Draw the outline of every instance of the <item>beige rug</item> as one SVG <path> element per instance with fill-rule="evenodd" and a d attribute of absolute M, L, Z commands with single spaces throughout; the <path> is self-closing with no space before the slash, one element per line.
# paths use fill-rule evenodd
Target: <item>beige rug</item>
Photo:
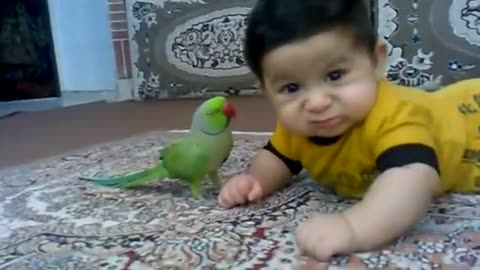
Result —
<path fill-rule="evenodd" d="M 156 132 L 109 144 L 97 146 L 15 169 L 0 171 L 0 269 L 244 269 L 291 269 L 303 262 L 292 233 L 297 224 L 317 212 L 339 211 L 351 203 L 318 189 L 304 175 L 288 188 L 257 205 L 226 210 L 219 208 L 216 203 L 217 190 L 210 186 L 204 186 L 204 200 L 196 200 L 190 197 L 186 186 L 172 179 L 133 191 L 128 191 L 99 187 L 77 179 L 80 173 L 92 174 L 96 173 L 115 174 L 151 166 L 158 158 L 158 150 L 165 142 L 181 135 Z M 480 196 L 453 195 L 438 201 L 417 228 L 394 244 L 376 252 L 357 254 L 353 256 L 337 258 L 328 265 L 318 265 L 316 269 L 476 269 L 480 269 Z M 227 176 L 243 171 L 253 152 L 265 143 L 266 137 L 250 136 L 237 136 L 233 153 L 221 172 Z"/>

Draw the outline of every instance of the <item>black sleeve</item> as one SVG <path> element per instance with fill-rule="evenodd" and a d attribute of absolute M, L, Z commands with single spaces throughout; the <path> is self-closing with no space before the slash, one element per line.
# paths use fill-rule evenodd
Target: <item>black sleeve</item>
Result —
<path fill-rule="evenodd" d="M 269 151 L 277 157 L 287 166 L 290 171 L 292 175 L 298 175 L 301 171 L 303 167 L 300 161 L 292 160 L 280 153 L 271 143 L 271 141 L 268 141 L 268 142 L 263 148 L 268 151 Z"/>
<path fill-rule="evenodd" d="M 415 163 L 422 163 L 430 166 L 436 170 L 440 175 L 440 171 L 438 163 L 438 159 L 435 151 L 432 147 L 420 144 L 403 144 L 388 149 L 379 156 L 376 161 L 377 167 L 381 172 L 385 171 L 392 168 L 397 167 L 403 166 Z"/>

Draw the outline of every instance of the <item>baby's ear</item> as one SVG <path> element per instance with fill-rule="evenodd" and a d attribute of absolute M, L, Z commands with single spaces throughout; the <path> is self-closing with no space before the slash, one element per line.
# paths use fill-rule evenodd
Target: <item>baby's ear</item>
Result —
<path fill-rule="evenodd" d="M 388 59 L 387 60 L 387 55 L 388 51 L 386 43 L 383 39 L 379 39 L 375 47 L 374 54 L 374 59 L 376 67 L 375 66 L 377 77 L 381 79 L 384 79 L 386 75 L 387 68 L 386 64 Z"/>

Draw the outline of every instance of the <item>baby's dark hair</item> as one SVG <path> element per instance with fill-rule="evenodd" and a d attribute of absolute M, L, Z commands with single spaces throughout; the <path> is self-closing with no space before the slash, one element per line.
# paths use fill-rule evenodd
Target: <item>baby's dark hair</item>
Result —
<path fill-rule="evenodd" d="M 258 78 L 263 78 L 262 63 L 263 57 L 271 51 L 286 44 L 308 38 L 319 33 L 331 30 L 336 27 L 340 27 L 349 30 L 356 45 L 371 52 L 373 51 L 377 40 L 377 34 L 372 20 L 365 4 L 365 0 L 257 0 L 257 3 L 249 15 L 247 25 L 244 50 L 245 60 L 252 71 Z"/>

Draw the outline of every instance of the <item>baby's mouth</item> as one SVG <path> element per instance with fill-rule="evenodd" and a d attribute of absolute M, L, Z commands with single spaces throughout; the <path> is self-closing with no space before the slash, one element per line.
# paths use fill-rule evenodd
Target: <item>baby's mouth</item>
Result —
<path fill-rule="evenodd" d="M 331 128 L 337 126 L 341 121 L 341 117 L 337 116 L 333 116 L 335 117 L 323 118 L 325 119 L 311 120 L 309 121 L 310 125 L 323 128 Z"/>

